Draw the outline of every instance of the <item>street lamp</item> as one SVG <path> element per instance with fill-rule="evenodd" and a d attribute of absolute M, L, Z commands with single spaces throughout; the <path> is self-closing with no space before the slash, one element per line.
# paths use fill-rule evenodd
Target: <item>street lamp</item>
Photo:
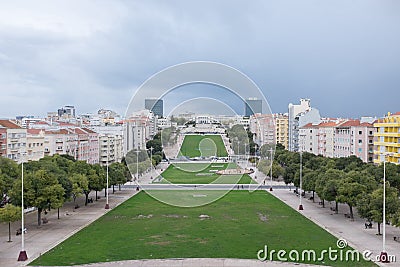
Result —
<path fill-rule="evenodd" d="M 18 257 L 18 261 L 25 261 L 28 259 L 27 254 L 25 250 L 24 235 L 25 230 L 24 221 L 24 160 L 22 157 L 25 154 L 23 153 L 22 152 L 21 158 L 22 158 L 22 162 L 21 167 L 22 168 L 21 175 L 21 211 L 22 209 L 21 216 L 21 250 Z"/>
<path fill-rule="evenodd" d="M 300 188 L 299 197 L 300 199 L 299 210 L 303 210 L 302 199 L 302 151 L 300 151 Z"/>
<path fill-rule="evenodd" d="M 154 148 L 152 146 L 149 148 L 150 152 L 150 175 L 152 175 L 153 166 L 152 163 L 152 152 Z"/>
<path fill-rule="evenodd" d="M 137 155 L 137 160 L 136 164 L 137 162 L 136 167 L 136 175 L 137 183 L 139 181 L 138 170 L 138 159 L 140 150 L 137 150 L 135 151 Z"/>
<path fill-rule="evenodd" d="M 272 184 L 272 154 L 273 150 L 271 147 L 270 152 L 270 189 L 268 190 L 273 191 Z"/>
<path fill-rule="evenodd" d="M 383 263 L 389 263 L 388 256 L 388 255 L 385 248 L 386 236 L 386 156 L 390 156 L 394 154 L 392 153 L 380 152 L 382 153 L 379 154 L 384 156 L 383 167 L 384 165 L 383 182 L 383 223 L 382 221 L 383 227 L 383 236 L 382 247 L 382 251 L 380 254 L 380 261 Z"/>
<path fill-rule="evenodd" d="M 109 194 L 108 190 L 109 186 L 109 138 L 107 135 L 107 156 L 106 173 L 106 181 L 107 179 L 106 186 L 106 202 L 105 209 L 109 209 Z"/>

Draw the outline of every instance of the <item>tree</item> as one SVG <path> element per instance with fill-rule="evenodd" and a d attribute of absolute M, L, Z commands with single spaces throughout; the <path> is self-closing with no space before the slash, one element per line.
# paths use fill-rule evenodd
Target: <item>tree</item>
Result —
<path fill-rule="evenodd" d="M 350 218 L 353 219 L 353 207 L 356 206 L 357 202 L 361 195 L 365 195 L 367 192 L 367 188 L 366 186 L 350 180 L 345 179 L 339 183 L 338 193 L 337 200 L 340 202 L 345 203 L 349 206 L 350 214 Z"/>
<path fill-rule="evenodd" d="M 17 163 L 16 163 L 10 159 L 6 158 L 0 156 L 0 196 L 3 197 L 4 195 L 8 195 L 9 190 L 11 190 L 16 179 L 19 177 L 20 173 L 20 169 Z M 2 203 L 5 204 L 7 203 Z"/>
<path fill-rule="evenodd" d="M 371 193 L 361 197 L 358 200 L 358 212 L 361 217 L 376 222 L 378 225 L 378 234 L 381 234 L 380 230 L 380 226 L 383 221 L 383 186 L 380 186 Z M 391 221 L 397 226 L 400 205 L 400 201 L 398 197 L 398 193 L 396 189 L 392 187 L 387 183 L 386 188 L 386 200 L 385 198 L 386 206 L 386 220 Z"/>
<path fill-rule="evenodd" d="M 38 211 L 38 225 L 41 226 L 41 215 L 43 210 L 53 208 L 58 208 L 63 204 L 64 200 L 64 190 L 54 175 L 50 174 L 45 170 L 39 170 L 33 172 L 27 173 L 24 179 L 24 189 L 26 189 L 26 192 L 24 192 L 24 197 L 27 201 L 23 203 L 28 207 L 36 207 Z M 19 182 L 15 183 L 12 192 L 13 200 L 14 204 L 21 205 L 21 179 Z"/>
<path fill-rule="evenodd" d="M 302 177 L 303 183 L 303 189 L 307 191 L 311 191 L 313 195 L 312 194 L 312 199 L 314 203 L 315 193 L 316 181 L 318 177 L 318 172 L 316 171 L 310 170 L 305 168 L 305 170 L 303 178 Z"/>
<path fill-rule="evenodd" d="M 109 178 L 111 182 L 110 184 L 112 185 L 113 189 L 113 194 L 115 191 L 114 186 L 122 184 L 126 182 L 126 178 L 124 174 L 124 168 L 123 164 L 115 162 L 109 166 Z"/>
<path fill-rule="evenodd" d="M 74 207 L 76 208 L 77 207 L 76 202 L 76 198 L 84 193 L 85 190 L 88 190 L 88 180 L 86 175 L 82 174 L 75 173 L 70 176 L 70 180 L 72 185 L 72 195 L 74 203 Z"/>
<path fill-rule="evenodd" d="M 318 195 L 322 201 L 322 206 L 325 207 L 325 200 L 330 201 L 338 200 L 336 199 L 338 188 L 338 181 L 340 181 L 344 176 L 344 172 L 340 170 L 330 168 L 325 171 L 326 172 L 321 172 L 318 176 L 318 177 L 315 183 L 315 190 Z M 338 206 L 336 202 L 336 211 Z"/>
<path fill-rule="evenodd" d="M 11 239 L 11 222 L 13 222 L 19 220 L 21 217 L 21 208 L 10 204 L 6 204 L 3 209 L 2 207 L 0 210 L 0 221 L 4 222 L 8 222 L 9 233 L 9 237 L 8 242 L 12 242 Z"/>

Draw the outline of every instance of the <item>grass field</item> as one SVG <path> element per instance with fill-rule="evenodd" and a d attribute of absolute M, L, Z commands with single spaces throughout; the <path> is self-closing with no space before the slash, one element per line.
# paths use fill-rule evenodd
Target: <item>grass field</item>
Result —
<path fill-rule="evenodd" d="M 220 157 L 227 157 L 228 155 L 226 150 L 222 139 L 220 135 L 186 135 L 182 144 L 179 154 L 179 156 L 186 156 L 191 158 L 204 156 L 205 157 L 215 156 Z"/>
<path fill-rule="evenodd" d="M 251 193 L 244 191 L 232 191 L 221 199 L 208 205 L 195 208 L 182 208 L 169 206 L 155 200 L 144 192 L 140 193 L 106 214 L 94 222 L 34 261 L 29 265 L 67 265 L 135 259 L 178 258 L 234 258 L 257 259 L 256 253 L 267 245 L 269 250 L 273 249 L 278 250 L 283 249 L 288 252 L 292 249 L 302 250 L 307 249 L 313 249 L 319 252 L 330 247 L 336 250 L 336 238 L 265 191 L 258 191 Z M 315 261 L 311 263 L 335 266 L 375 266 L 369 262 L 353 262 L 329 261 L 327 256 L 324 262 Z M 206 219 L 198 218 L 201 214 L 211 216 Z"/>
<path fill-rule="evenodd" d="M 187 184 L 208 184 L 212 183 L 221 184 L 245 184 L 256 183 L 247 175 L 219 175 L 215 174 L 215 170 L 223 170 L 229 168 L 236 168 L 237 165 L 234 163 L 202 163 L 175 163 L 170 165 L 161 175 L 164 179 L 160 183 Z"/>

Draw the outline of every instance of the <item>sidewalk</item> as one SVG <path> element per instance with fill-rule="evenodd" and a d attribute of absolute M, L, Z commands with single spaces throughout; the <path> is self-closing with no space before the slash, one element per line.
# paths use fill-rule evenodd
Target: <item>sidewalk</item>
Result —
<path fill-rule="evenodd" d="M 348 205 L 340 204 L 338 214 L 335 214 L 330 208 L 336 205 L 333 203 L 326 202 L 325 208 L 318 204 L 320 200 L 317 196 L 314 203 L 307 198 L 311 196 L 311 194 L 306 194 L 306 197 L 301 198 L 304 209 L 301 213 L 308 218 L 338 238 L 344 238 L 350 246 L 356 249 L 360 252 L 367 250 L 371 251 L 373 256 L 379 255 L 382 250 L 382 236 L 376 235 L 377 231 L 377 225 L 375 222 L 372 229 L 365 229 L 365 219 L 360 218 L 357 214 L 354 208 L 354 222 L 343 215 L 349 213 Z M 377 264 L 381 266 L 400 266 L 400 242 L 393 241 L 393 236 L 400 236 L 400 229 L 386 224 L 386 250 L 389 255 L 396 255 L 396 262 L 383 264 L 378 262 Z M 291 191 L 287 190 L 275 190 L 269 193 L 271 193 L 285 203 L 294 209 L 298 210 L 300 200 L 298 196 Z M 381 234 L 382 232 L 382 225 L 381 227 Z"/>
<path fill-rule="evenodd" d="M 60 210 L 60 219 L 57 219 L 57 210 L 51 210 L 46 216 L 48 223 L 37 226 L 37 212 L 35 211 L 25 215 L 25 226 L 27 229 L 25 236 L 25 249 L 29 259 L 25 262 L 18 262 L 17 260 L 21 247 L 21 235 L 15 236 L 16 229 L 20 229 L 21 225 L 20 221 L 12 223 L 11 232 L 11 238 L 12 242 L 8 242 L 8 224 L 4 223 L 0 224 L 0 267 L 26 266 L 31 261 L 58 244 L 78 231 L 97 219 L 107 212 L 129 198 L 137 192 L 135 189 L 126 189 L 122 188 L 119 192 L 117 185 L 115 188 L 115 194 L 112 194 L 112 189 L 109 190 L 109 199 L 110 209 L 108 210 L 105 209 L 106 198 L 104 196 L 104 190 L 98 193 L 101 199 L 85 206 L 83 197 L 78 198 L 76 201 L 81 207 L 74 211 L 72 202 L 68 202 Z M 91 192 L 89 197 L 95 198 L 95 192 Z"/>

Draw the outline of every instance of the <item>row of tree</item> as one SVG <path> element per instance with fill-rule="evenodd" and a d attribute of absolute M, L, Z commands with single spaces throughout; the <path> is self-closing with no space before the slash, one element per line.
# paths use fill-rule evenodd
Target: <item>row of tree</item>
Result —
<path fill-rule="evenodd" d="M 325 201 L 333 201 L 336 203 L 335 212 L 338 213 L 338 203 L 344 203 L 348 205 L 349 209 L 349 216 L 353 219 L 353 208 L 357 206 L 358 214 L 363 218 L 378 223 L 378 232 L 380 235 L 380 225 L 383 220 L 383 175 L 384 173 L 383 164 L 377 165 L 369 163 L 365 163 L 354 155 L 346 158 L 329 158 L 315 155 L 307 152 L 302 152 L 302 190 L 312 192 L 314 201 L 315 192 L 321 200 L 323 207 L 325 207 Z M 386 220 L 397 226 L 400 226 L 400 202 L 399 198 L 400 186 L 400 165 L 396 165 L 391 163 L 386 163 Z M 275 153 L 275 159 L 273 163 L 273 177 L 283 176 L 285 183 L 289 184 L 293 183 L 297 187 L 299 187 L 300 178 L 300 153 L 287 151 L 284 147 L 278 144 Z M 268 160 L 261 160 L 258 168 L 266 174 L 269 172 Z M 266 152 L 262 153 L 263 149 L 261 149 L 262 156 L 267 157 Z"/>
<path fill-rule="evenodd" d="M 51 157 L 47 156 L 37 161 L 24 163 L 24 208 L 31 207 L 35 207 L 38 212 L 38 225 L 41 225 L 41 212 L 62 207 L 65 202 L 71 199 L 75 202 L 77 197 L 81 195 L 85 195 L 85 205 L 88 204 L 89 196 L 89 192 L 96 191 L 96 200 L 98 200 L 97 193 L 106 187 L 106 167 L 98 164 L 91 165 L 83 161 L 75 161 L 72 157 L 65 155 L 55 155 Z M 7 209 L 0 208 L 0 217 L 2 221 L 13 221 L 11 214 L 16 213 L 10 211 L 10 204 L 17 206 L 21 206 L 22 174 L 22 166 L 6 158 L 0 157 L 0 191 L 3 197 L 2 202 L 2 206 L 6 205 Z M 114 194 L 114 186 L 123 184 L 130 179 L 130 174 L 125 163 L 118 163 L 116 162 L 109 165 L 108 169 L 109 177 L 109 185 L 112 186 Z"/>

